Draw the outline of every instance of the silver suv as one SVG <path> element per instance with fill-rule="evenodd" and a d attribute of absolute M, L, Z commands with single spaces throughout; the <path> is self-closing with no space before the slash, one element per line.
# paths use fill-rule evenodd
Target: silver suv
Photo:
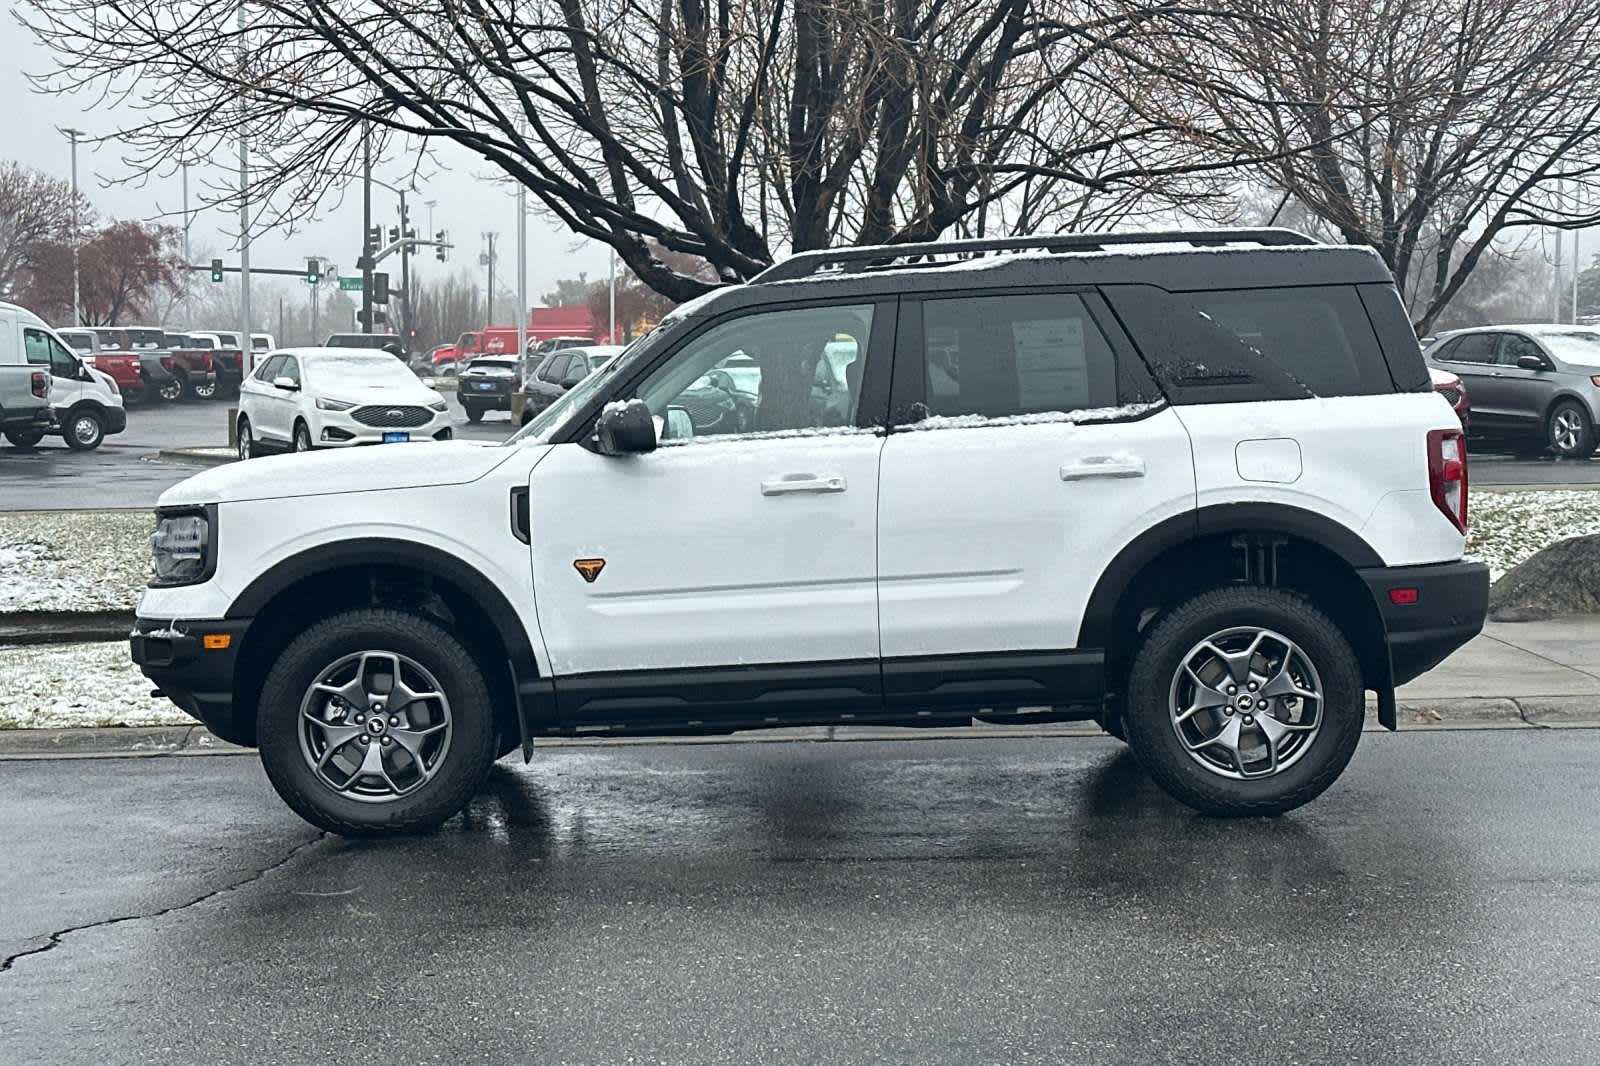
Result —
<path fill-rule="evenodd" d="M 1471 435 L 1518 445 L 1532 445 L 1567 458 L 1588 458 L 1597 450 L 1597 426 L 1600 422 L 1600 328 L 1562 325 L 1521 325 L 1472 328 L 1440 335 L 1424 352 L 1428 365 L 1458 374 L 1472 400 Z"/>

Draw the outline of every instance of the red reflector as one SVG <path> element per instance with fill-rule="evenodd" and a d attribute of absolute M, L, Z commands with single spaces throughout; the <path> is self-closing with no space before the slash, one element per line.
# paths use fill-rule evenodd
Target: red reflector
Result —
<path fill-rule="evenodd" d="M 1399 587 L 1388 590 L 1388 596 L 1391 602 L 1396 605 L 1409 605 L 1417 603 L 1419 598 L 1419 589 L 1412 587 Z"/>

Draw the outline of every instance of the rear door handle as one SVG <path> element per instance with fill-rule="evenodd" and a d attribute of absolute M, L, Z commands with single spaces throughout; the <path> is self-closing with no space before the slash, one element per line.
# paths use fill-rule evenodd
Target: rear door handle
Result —
<path fill-rule="evenodd" d="M 768 480 L 761 482 L 761 491 L 764 496 L 774 496 L 803 493 L 836 493 L 845 491 L 847 487 L 846 478 L 840 475 L 787 474 L 775 480 Z"/>
<path fill-rule="evenodd" d="M 1063 481 L 1076 481 L 1092 479 L 1122 479 L 1143 477 L 1147 471 L 1145 461 L 1140 457 L 1123 455 L 1119 456 L 1103 455 L 1086 457 L 1065 463 L 1060 467 L 1060 476 Z"/>

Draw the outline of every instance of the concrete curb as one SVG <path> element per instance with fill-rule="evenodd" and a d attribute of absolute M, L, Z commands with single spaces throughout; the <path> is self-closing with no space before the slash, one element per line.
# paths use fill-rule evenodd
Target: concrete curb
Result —
<path fill-rule="evenodd" d="M 225 743 L 198 724 L 169 726 L 0 730 L 0 760 L 253 754 L 252 750 Z M 1067 722 L 1025 726 L 919 727 L 825 726 L 765 730 L 706 737 L 543 738 L 534 743 L 537 748 L 776 743 L 853 742 L 907 740 L 976 740 L 1023 737 L 1095 737 L 1103 734 L 1092 722 Z M 1600 697 L 1497 697 L 1400 701 L 1399 718 L 1402 733 L 1471 729 L 1551 729 L 1600 727 Z M 1383 733 L 1370 706 L 1364 730 Z"/>
<path fill-rule="evenodd" d="M 225 456 L 215 454 L 200 447 L 163 449 L 155 453 L 160 459 L 209 466 L 225 465 L 237 461 L 236 456 L 230 455 Z"/>
<path fill-rule="evenodd" d="M 35 645 L 89 642 L 110 642 L 126 640 L 134 623 L 135 613 L 130 610 L 114 611 L 29 611 L 0 613 L 0 645 Z"/>

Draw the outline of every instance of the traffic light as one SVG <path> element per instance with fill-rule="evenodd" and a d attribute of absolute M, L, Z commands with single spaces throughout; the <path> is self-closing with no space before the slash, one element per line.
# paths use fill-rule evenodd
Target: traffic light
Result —
<path fill-rule="evenodd" d="M 366 248 L 369 253 L 376 250 L 382 244 L 382 234 L 381 227 L 377 226 L 373 226 L 366 230 Z"/>
<path fill-rule="evenodd" d="M 386 314 L 382 309 L 374 308 L 371 314 L 372 321 L 371 326 L 379 326 L 387 324 Z M 357 309 L 356 316 L 359 324 L 364 327 L 368 325 L 365 312 Z"/>
<path fill-rule="evenodd" d="M 307 261 L 305 281 L 311 285 L 316 285 L 320 282 L 322 272 L 321 263 L 318 258 L 308 258 Z"/>
<path fill-rule="evenodd" d="M 386 304 L 389 300 L 389 275 L 384 272 L 374 272 L 372 276 L 372 299 L 374 303 Z"/>
<path fill-rule="evenodd" d="M 446 231 L 442 230 L 437 232 L 436 237 L 437 243 L 435 251 L 437 260 L 441 262 L 446 261 L 447 243 L 447 235 Z"/>
<path fill-rule="evenodd" d="M 224 277 L 223 262 L 220 258 L 215 258 L 211 260 L 210 270 L 211 272 L 211 281 L 215 283 L 219 283 L 223 281 Z"/>
<path fill-rule="evenodd" d="M 391 226 L 388 231 L 389 243 L 391 244 L 396 243 L 399 239 L 399 227 Z"/>

